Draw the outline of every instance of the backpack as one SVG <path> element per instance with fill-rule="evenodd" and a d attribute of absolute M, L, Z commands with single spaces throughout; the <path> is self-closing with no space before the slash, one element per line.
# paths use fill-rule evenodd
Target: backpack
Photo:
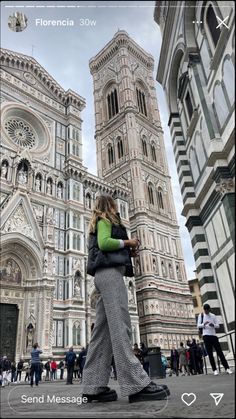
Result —
<path fill-rule="evenodd" d="M 203 334 L 203 328 L 199 328 L 199 336 L 202 336 Z M 203 323 L 204 314 L 202 312 L 201 315 L 201 323 Z"/>
<path fill-rule="evenodd" d="M 66 358 L 67 364 L 74 364 L 75 359 L 75 355 L 74 352 L 68 352 Z"/>

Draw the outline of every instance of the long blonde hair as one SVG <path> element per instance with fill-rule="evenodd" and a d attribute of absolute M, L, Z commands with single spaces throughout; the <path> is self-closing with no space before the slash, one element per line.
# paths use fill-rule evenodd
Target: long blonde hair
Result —
<path fill-rule="evenodd" d="M 107 195 L 101 195 L 96 198 L 96 200 L 95 205 L 93 211 L 92 217 L 89 226 L 89 233 L 94 233 L 96 229 L 96 225 L 98 220 L 101 219 L 107 220 L 111 222 L 113 224 L 120 224 L 120 221 L 119 216 L 117 213 L 117 208 L 116 203 L 112 197 Z"/>

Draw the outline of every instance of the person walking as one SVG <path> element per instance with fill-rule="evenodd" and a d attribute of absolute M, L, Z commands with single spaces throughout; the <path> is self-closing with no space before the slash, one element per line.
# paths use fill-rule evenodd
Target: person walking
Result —
<path fill-rule="evenodd" d="M 79 354 L 79 362 L 80 374 L 81 379 L 83 375 L 83 371 L 86 360 L 87 354 L 87 348 L 82 347 L 82 348 Z"/>
<path fill-rule="evenodd" d="M 132 336 L 131 327 L 131 322 L 128 307 L 128 293 L 123 277 L 133 277 L 133 271 L 131 257 L 137 256 L 138 239 L 128 239 L 127 232 L 120 219 L 114 199 L 110 196 L 98 196 L 96 201 L 89 227 L 89 251 L 87 269 L 88 274 L 95 277 L 94 281 L 96 290 L 99 294 L 96 307 L 96 319 L 88 350 L 82 381 L 83 389 L 83 394 L 90 402 L 94 400 L 105 402 L 118 400 L 116 391 L 107 387 L 110 375 L 110 369 L 113 353 L 117 371 L 117 378 L 122 396 L 129 396 L 129 402 L 164 399 L 170 394 L 167 386 L 159 386 L 152 382 L 132 350 L 131 340 Z"/>
<path fill-rule="evenodd" d="M 60 380 L 63 380 L 65 365 L 64 361 L 62 360 L 61 360 L 58 366 L 58 369 L 60 369 Z"/>
<path fill-rule="evenodd" d="M 145 345 L 144 343 L 141 343 L 140 349 L 141 349 L 143 361 L 143 367 L 147 374 L 149 375 L 149 362 L 148 353 L 148 349 Z"/>
<path fill-rule="evenodd" d="M 12 362 L 11 365 L 11 382 L 15 382 L 16 380 L 16 366 L 15 362 Z"/>
<path fill-rule="evenodd" d="M 166 372 L 168 365 L 167 359 L 165 355 L 161 352 L 161 356 L 162 372 L 163 378 L 166 378 Z"/>
<path fill-rule="evenodd" d="M 80 375 L 80 371 L 79 360 L 79 356 L 76 356 L 74 367 L 74 376 L 75 380 L 77 377 L 79 380 Z"/>
<path fill-rule="evenodd" d="M 50 379 L 50 373 L 51 367 L 50 365 L 51 363 L 49 358 L 48 360 L 45 364 L 44 366 L 46 371 L 45 381 L 49 381 Z"/>
<path fill-rule="evenodd" d="M 30 381 L 31 365 L 31 364 L 29 361 L 28 363 L 25 367 L 24 369 L 25 371 L 25 381 L 28 381 L 26 380 Z"/>
<path fill-rule="evenodd" d="M 35 375 L 35 385 L 38 386 L 40 373 L 40 365 L 41 363 L 40 358 L 40 354 L 42 354 L 42 350 L 40 349 L 39 348 L 39 344 L 37 343 L 35 343 L 31 352 L 31 382 L 30 380 L 31 387 L 33 387 L 34 377 Z"/>
<path fill-rule="evenodd" d="M 189 371 L 188 370 L 187 359 L 186 352 L 186 348 L 185 350 L 184 345 L 182 341 L 180 344 L 180 348 L 178 349 L 179 361 L 179 368 L 182 375 L 186 375 L 186 374 L 190 375 Z M 184 372 L 183 370 L 184 368 Z"/>
<path fill-rule="evenodd" d="M 219 327 L 218 321 L 216 316 L 211 312 L 211 308 L 209 304 L 204 304 L 203 309 L 204 313 L 198 315 L 198 328 L 203 330 L 202 335 L 203 335 L 203 339 L 207 353 L 209 357 L 210 362 L 214 375 L 219 375 L 213 354 L 213 349 L 215 349 L 217 355 L 220 359 L 223 366 L 228 374 L 232 374 L 231 370 L 221 348 L 218 338 L 216 335 L 216 331 Z"/>
<path fill-rule="evenodd" d="M 4 386 L 7 385 L 9 386 L 11 381 L 11 364 L 10 359 L 9 361 L 6 355 L 4 356 L 3 356 L 1 365 L 2 375 L 2 387 L 6 387 Z"/>
<path fill-rule="evenodd" d="M 51 378 L 50 376 L 51 381 L 54 380 L 56 380 L 57 376 L 56 377 L 57 369 L 57 365 L 56 361 L 52 359 L 52 360 L 50 364 Z"/>
<path fill-rule="evenodd" d="M 22 359 L 21 358 L 17 365 L 17 370 L 16 381 L 20 381 L 19 382 L 21 381 L 21 377 L 23 369 L 24 364 Z"/>
<path fill-rule="evenodd" d="M 73 384 L 73 377 L 74 367 L 76 356 L 75 352 L 73 351 L 73 347 L 70 347 L 68 353 L 67 351 L 65 362 L 66 362 L 67 370 L 67 383 L 65 384 Z"/>
<path fill-rule="evenodd" d="M 170 361 L 170 371 L 169 376 L 172 376 L 173 372 L 178 376 L 179 374 L 179 355 L 177 349 L 173 347 L 171 350 Z"/>

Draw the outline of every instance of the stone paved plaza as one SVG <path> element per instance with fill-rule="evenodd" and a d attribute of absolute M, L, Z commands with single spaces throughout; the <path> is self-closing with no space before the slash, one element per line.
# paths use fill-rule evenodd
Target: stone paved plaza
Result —
<path fill-rule="evenodd" d="M 73 386 L 67 386 L 64 381 L 62 382 L 57 381 L 48 383 L 42 382 L 39 387 L 35 387 L 31 388 L 28 384 L 11 385 L 0 389 L 1 393 L 1 417 L 6 418 L 10 417 L 14 418 L 27 417 L 50 418 L 61 418 L 65 417 L 88 418 L 160 418 L 235 418 L 234 411 L 235 407 L 234 396 L 235 391 L 234 386 L 235 374 L 229 376 L 223 373 L 216 377 L 211 374 L 202 376 L 178 377 L 168 377 L 158 382 L 168 384 L 172 395 L 166 401 L 144 402 L 129 404 L 127 398 L 119 398 L 117 402 L 103 403 L 77 404 L 78 398 L 81 394 L 82 389 L 81 384 L 75 381 Z M 188 406 L 180 399 L 183 393 L 193 393 L 197 396 L 195 402 Z M 225 393 L 218 406 L 215 406 L 215 402 L 209 393 Z M 70 397 L 69 403 L 60 403 L 56 402 L 55 397 L 59 397 L 62 402 L 62 396 L 66 397 Z M 116 389 L 119 395 L 119 388 L 116 381 L 111 380 L 110 386 Z M 191 402 L 195 396 L 192 395 L 186 396 L 186 401 Z M 29 397 L 37 397 L 34 403 L 30 403 Z"/>

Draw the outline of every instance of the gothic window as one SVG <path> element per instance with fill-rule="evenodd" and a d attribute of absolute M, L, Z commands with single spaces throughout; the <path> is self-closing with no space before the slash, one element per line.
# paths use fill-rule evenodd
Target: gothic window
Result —
<path fill-rule="evenodd" d="M 125 218 L 127 218 L 126 215 L 126 208 L 125 204 L 121 203 L 120 206 L 120 214 L 121 218 L 127 219 Z"/>
<path fill-rule="evenodd" d="M 87 193 L 85 198 L 86 202 L 86 207 L 90 209 L 91 209 L 92 201 L 90 193 Z"/>
<path fill-rule="evenodd" d="M 167 274 L 166 265 L 164 261 L 162 259 L 161 263 L 162 273 L 163 277 L 167 276 Z"/>
<path fill-rule="evenodd" d="M 189 120 L 191 120 L 193 112 L 193 105 L 191 97 L 189 91 L 188 91 L 185 97 L 185 102 L 188 114 Z"/>
<path fill-rule="evenodd" d="M 123 142 L 121 138 L 119 137 L 117 144 L 118 156 L 119 159 L 123 157 L 124 153 L 123 152 Z"/>
<path fill-rule="evenodd" d="M 180 281 L 182 278 L 181 277 L 180 266 L 177 262 L 176 264 L 176 269 L 177 277 Z"/>
<path fill-rule="evenodd" d="M 157 199 L 158 205 L 160 209 L 164 209 L 163 194 L 162 189 L 160 188 L 158 188 L 157 195 Z"/>
<path fill-rule="evenodd" d="M 118 100 L 117 89 L 115 88 L 109 92 L 107 96 L 107 100 L 108 118 L 110 119 L 116 115 L 119 111 Z"/>
<path fill-rule="evenodd" d="M 142 147 L 143 155 L 147 157 L 148 157 L 147 146 L 146 138 L 144 136 L 142 139 Z"/>
<path fill-rule="evenodd" d="M 145 93 L 139 88 L 136 88 L 136 93 L 137 101 L 139 112 L 146 116 L 147 116 L 147 112 L 146 101 Z"/>
<path fill-rule="evenodd" d="M 234 83 L 235 85 L 234 79 L 234 75 L 235 71 L 233 63 L 231 57 L 227 56 L 227 57 L 224 62 L 223 67 L 223 82 L 228 98 L 231 107 L 232 106 L 233 106 L 235 99 L 235 88 Z"/>
<path fill-rule="evenodd" d="M 148 193 L 149 203 L 153 205 L 154 205 L 154 198 L 153 191 L 153 187 L 150 183 L 148 186 Z"/>
<path fill-rule="evenodd" d="M 192 147 L 190 150 L 190 164 L 193 178 L 195 182 L 196 182 L 198 178 L 200 173 L 195 151 Z"/>
<path fill-rule="evenodd" d="M 78 324 L 74 324 L 73 327 L 73 345 L 76 346 L 80 345 L 80 325 Z"/>
<path fill-rule="evenodd" d="M 80 185 L 78 185 L 74 184 L 73 187 L 73 199 L 75 200 L 79 200 L 80 198 Z"/>
<path fill-rule="evenodd" d="M 78 229 L 80 229 L 80 214 L 75 212 L 73 212 L 73 228 Z"/>
<path fill-rule="evenodd" d="M 113 164 L 114 162 L 114 153 L 113 148 L 110 144 L 108 147 L 108 161 L 109 165 Z"/>
<path fill-rule="evenodd" d="M 208 5 L 210 6 L 207 8 L 206 16 L 206 20 L 209 31 L 213 42 L 215 47 L 216 47 L 217 44 L 221 33 L 221 31 L 219 27 L 219 23 L 217 20 L 215 12 L 212 5 Z"/>
<path fill-rule="evenodd" d="M 81 243 L 80 234 L 73 234 L 73 249 L 78 250 L 80 250 L 81 246 Z"/>
<path fill-rule="evenodd" d="M 213 97 L 213 105 L 219 124 L 220 128 L 223 126 L 226 120 L 229 113 L 229 112 L 225 96 L 220 82 L 217 82 L 214 88 Z"/>
<path fill-rule="evenodd" d="M 152 159 L 155 163 L 157 161 L 156 157 L 156 153 L 155 146 L 153 145 L 151 145 L 151 151 Z"/>

